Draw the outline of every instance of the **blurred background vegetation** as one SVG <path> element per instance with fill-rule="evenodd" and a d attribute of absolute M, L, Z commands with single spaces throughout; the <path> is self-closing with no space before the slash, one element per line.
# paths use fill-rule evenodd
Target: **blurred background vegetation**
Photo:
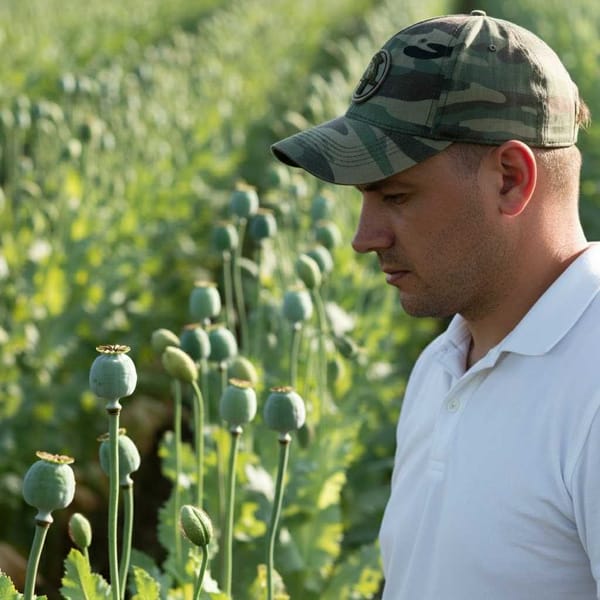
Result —
<path fill-rule="evenodd" d="M 0 514 L 0 566 L 18 578 L 32 536 L 32 510 L 21 501 L 21 479 L 38 449 L 75 456 L 79 489 L 72 509 L 85 512 L 100 528 L 104 518 L 106 487 L 98 473 L 96 436 L 104 432 L 103 407 L 90 395 L 86 378 L 98 344 L 128 344 L 141 381 L 122 418 L 146 458 L 137 487 L 141 502 L 135 531 L 142 549 L 156 555 L 155 512 L 168 495 L 154 453 L 171 417 L 167 386 L 158 373 L 149 342 L 152 331 L 163 326 L 179 332 L 188 319 L 187 299 L 195 279 L 219 279 L 220 260 L 211 247 L 211 227 L 222 217 L 237 181 L 250 183 L 283 220 L 304 219 L 316 194 L 332 194 L 343 243 L 335 252 L 335 271 L 328 284 L 328 297 L 351 324 L 347 330 L 360 349 L 360 358 L 333 361 L 338 386 L 332 391 L 339 411 L 328 424 L 335 436 L 322 430 L 310 449 L 298 452 L 296 471 L 315 469 L 323 478 L 291 484 L 291 501 L 311 514 L 324 482 L 339 474 L 335 535 L 342 540 L 329 559 L 343 567 L 373 563 L 378 525 L 387 494 L 394 447 L 394 431 L 407 375 L 419 351 L 445 325 L 431 320 L 413 320 L 404 315 L 370 258 L 354 257 L 349 246 L 358 207 L 356 192 L 324 186 L 298 173 L 277 171 L 269 152 L 270 143 L 301 128 L 341 113 L 373 52 L 396 31 L 414 21 L 446 13 L 484 9 L 492 16 L 510 19 L 540 34 L 560 54 L 595 116 L 600 115 L 600 5 L 592 0 L 523 0 L 519 2 L 428 0 L 234 0 L 108 0 L 84 3 L 73 0 L 4 0 L 0 6 Z M 590 239 L 600 236 L 600 120 L 579 137 L 584 159 L 580 211 Z M 50 599 L 61 573 L 61 561 L 69 544 L 65 535 L 55 534 L 41 566 Z M 301 578 L 290 566 L 287 581 L 322 598 L 367 597 L 317 585 L 305 573 L 320 566 L 303 563 Z M 302 229 L 281 230 L 277 257 L 303 246 Z M 266 272 L 265 297 L 275 307 L 285 291 Z M 107 568 L 98 553 L 96 568 Z"/>

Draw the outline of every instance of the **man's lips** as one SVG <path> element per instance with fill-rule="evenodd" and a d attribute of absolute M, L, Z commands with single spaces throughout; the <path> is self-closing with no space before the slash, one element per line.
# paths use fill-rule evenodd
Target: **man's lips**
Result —
<path fill-rule="evenodd" d="M 385 274 L 387 283 L 392 285 L 397 283 L 407 275 L 411 272 L 407 270 L 400 270 L 384 269 L 383 271 Z"/>

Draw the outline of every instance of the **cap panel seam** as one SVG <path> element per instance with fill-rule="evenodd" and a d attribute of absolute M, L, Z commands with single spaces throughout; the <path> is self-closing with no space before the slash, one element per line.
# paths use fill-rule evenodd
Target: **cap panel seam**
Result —
<path fill-rule="evenodd" d="M 452 36 L 454 41 L 453 51 L 451 57 L 445 57 L 441 62 L 440 75 L 444 74 L 444 80 L 447 74 L 452 82 L 458 60 L 459 52 L 455 50 L 460 44 L 459 36 L 469 23 L 469 19 L 463 22 L 457 22 L 456 26 L 452 32 Z M 442 106 L 446 106 L 447 99 L 449 94 L 448 86 L 442 85 L 442 88 L 436 102 L 436 108 L 434 112 L 434 101 L 431 102 L 426 122 L 430 124 L 429 130 L 432 134 L 438 130 L 440 110 Z M 446 61 L 452 64 L 451 70 L 441 68 L 446 66 Z"/>
<path fill-rule="evenodd" d="M 514 40 L 518 46 L 528 58 L 531 64 L 536 66 L 532 70 L 536 76 L 536 82 L 542 90 L 547 90 L 548 80 L 540 68 L 540 62 L 537 56 L 523 41 L 520 35 L 517 31 L 513 31 Z M 542 135 L 536 142 L 542 147 L 547 145 L 549 121 L 547 110 L 548 98 L 546 97 L 543 102 L 536 101 L 537 114 L 536 119 L 536 130 Z"/>

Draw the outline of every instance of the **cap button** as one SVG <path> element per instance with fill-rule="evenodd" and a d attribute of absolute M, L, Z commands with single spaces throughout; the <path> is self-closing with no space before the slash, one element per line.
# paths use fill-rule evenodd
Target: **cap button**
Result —
<path fill-rule="evenodd" d="M 472 10 L 470 13 L 471 16 L 487 16 L 485 11 L 483 10 L 479 10 L 475 9 L 477 10 Z"/>

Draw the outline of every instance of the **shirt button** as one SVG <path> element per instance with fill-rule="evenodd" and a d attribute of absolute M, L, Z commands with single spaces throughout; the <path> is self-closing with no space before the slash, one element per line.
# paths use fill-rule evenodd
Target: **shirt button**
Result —
<path fill-rule="evenodd" d="M 456 412 L 460 407 L 460 401 L 457 399 L 452 399 L 448 401 L 447 406 L 447 410 L 451 412 Z"/>

